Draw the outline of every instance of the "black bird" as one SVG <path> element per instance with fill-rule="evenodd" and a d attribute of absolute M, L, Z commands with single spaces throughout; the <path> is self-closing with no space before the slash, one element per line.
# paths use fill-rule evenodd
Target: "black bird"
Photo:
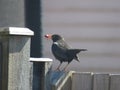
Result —
<path fill-rule="evenodd" d="M 65 66 L 64 71 L 66 69 L 70 62 L 74 59 L 78 61 L 79 61 L 79 59 L 77 55 L 79 52 L 83 51 L 87 51 L 87 49 L 73 49 L 65 42 L 64 37 L 63 39 L 60 35 L 56 34 L 50 35 L 51 34 L 47 34 L 44 36 L 48 39 L 52 39 L 53 42 L 52 47 L 52 52 L 56 59 L 60 61 L 60 63 L 58 67 L 57 68 L 58 71 L 60 67 L 63 62 L 67 62 L 69 63 Z"/>

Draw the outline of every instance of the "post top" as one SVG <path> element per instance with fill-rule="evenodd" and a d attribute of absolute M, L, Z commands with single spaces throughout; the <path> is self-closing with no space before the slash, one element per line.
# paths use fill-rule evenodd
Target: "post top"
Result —
<path fill-rule="evenodd" d="M 53 60 L 49 58 L 32 58 L 31 56 L 30 61 L 33 62 L 52 62 Z"/>
<path fill-rule="evenodd" d="M 0 28 L 0 34 L 5 35 L 25 35 L 30 36 L 34 35 L 34 32 L 27 28 L 17 27 L 2 27 L 4 28 Z"/>

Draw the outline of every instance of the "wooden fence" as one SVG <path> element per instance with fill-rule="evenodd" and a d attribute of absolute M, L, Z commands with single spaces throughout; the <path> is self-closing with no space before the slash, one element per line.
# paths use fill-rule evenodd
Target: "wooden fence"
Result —
<path fill-rule="evenodd" d="M 109 74 L 93 73 L 86 73 L 76 72 L 70 71 L 69 73 L 61 75 L 61 79 L 60 77 L 56 82 L 52 83 L 52 90 L 120 90 L 120 74 Z"/>

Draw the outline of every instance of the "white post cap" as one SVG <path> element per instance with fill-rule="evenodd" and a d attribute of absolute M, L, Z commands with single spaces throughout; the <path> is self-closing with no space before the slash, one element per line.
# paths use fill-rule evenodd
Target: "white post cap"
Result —
<path fill-rule="evenodd" d="M 0 34 L 5 35 L 24 35 L 33 36 L 34 34 L 35 33 L 31 30 L 27 28 L 15 27 L 2 27 L 4 28 L 0 28 Z"/>

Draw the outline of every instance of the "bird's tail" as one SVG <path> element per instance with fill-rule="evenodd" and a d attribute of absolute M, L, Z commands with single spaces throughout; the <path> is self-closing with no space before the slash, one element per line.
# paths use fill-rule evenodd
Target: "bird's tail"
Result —
<path fill-rule="evenodd" d="M 76 54 L 82 51 L 87 51 L 87 49 L 69 49 L 68 51 L 71 53 Z"/>
<path fill-rule="evenodd" d="M 79 57 L 76 55 L 82 51 L 87 51 L 87 49 L 69 49 L 69 53 L 72 55 L 74 55 L 74 59 L 78 61 L 80 61 Z"/>
<path fill-rule="evenodd" d="M 79 49 L 80 53 L 82 51 L 87 51 L 87 49 Z"/>

